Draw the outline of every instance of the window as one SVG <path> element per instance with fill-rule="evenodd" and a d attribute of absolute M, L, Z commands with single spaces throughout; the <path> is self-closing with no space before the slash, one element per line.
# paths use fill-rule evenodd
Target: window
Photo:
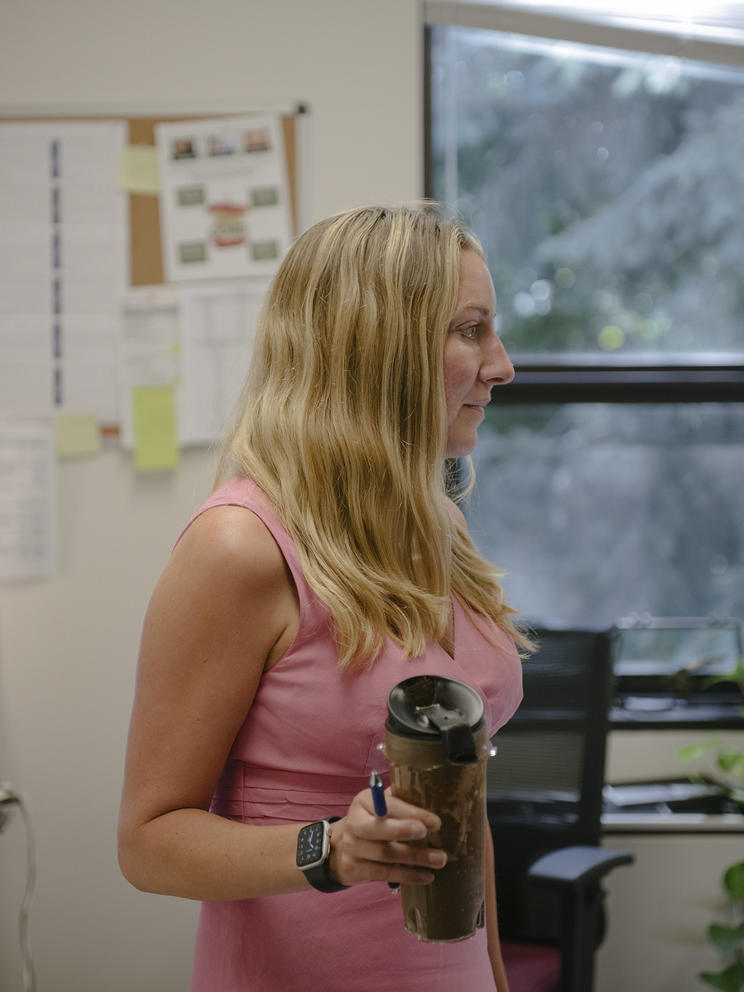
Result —
<path fill-rule="evenodd" d="M 491 405 L 480 435 L 476 466 L 478 484 L 468 512 L 474 538 L 483 551 L 509 573 L 504 582 L 510 602 L 546 623 L 609 626 L 621 616 L 645 613 L 658 616 L 744 615 L 744 455 L 744 403 L 541 403 L 513 405 L 498 400 Z"/>
<path fill-rule="evenodd" d="M 744 213 L 737 207 L 744 199 L 744 52 L 720 31 L 721 45 L 686 43 L 690 58 L 677 57 L 667 34 L 593 25 L 588 45 L 586 22 L 526 16 L 515 4 L 478 6 L 508 13 L 509 32 L 457 24 L 431 24 L 427 30 L 427 194 L 455 208 L 481 239 L 488 254 L 498 298 L 498 328 L 518 370 L 515 384 L 494 393 L 476 454 L 477 486 L 468 513 L 473 534 L 483 551 L 509 573 L 504 581 L 508 600 L 537 622 L 558 625 L 607 625 L 628 614 L 744 616 Z M 533 34 L 545 25 L 553 37 Z"/>

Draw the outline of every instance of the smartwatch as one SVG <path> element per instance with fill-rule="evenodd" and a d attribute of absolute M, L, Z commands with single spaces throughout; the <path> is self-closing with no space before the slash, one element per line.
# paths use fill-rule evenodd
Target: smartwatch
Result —
<path fill-rule="evenodd" d="M 341 817 L 335 816 L 301 827 L 298 835 L 296 859 L 297 867 L 304 873 L 309 883 L 317 890 L 328 893 L 337 892 L 348 888 L 332 878 L 329 871 L 330 843 L 330 824 L 337 821 Z"/>

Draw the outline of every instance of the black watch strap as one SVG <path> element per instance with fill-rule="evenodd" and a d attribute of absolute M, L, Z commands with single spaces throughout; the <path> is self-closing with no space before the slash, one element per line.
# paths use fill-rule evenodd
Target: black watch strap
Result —
<path fill-rule="evenodd" d="M 348 888 L 348 886 L 341 884 L 332 877 L 329 870 L 330 850 L 329 846 L 328 855 L 325 860 L 315 865 L 308 867 L 302 869 L 309 883 L 316 889 L 325 893 L 332 893 L 341 891 Z M 329 825 L 341 819 L 339 816 L 327 817 L 325 823 Z"/>

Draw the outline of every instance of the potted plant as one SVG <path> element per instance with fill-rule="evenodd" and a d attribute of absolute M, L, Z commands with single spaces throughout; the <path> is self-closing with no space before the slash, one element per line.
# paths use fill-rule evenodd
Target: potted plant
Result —
<path fill-rule="evenodd" d="M 731 865 L 723 872 L 722 883 L 727 899 L 727 919 L 723 922 L 712 922 L 708 928 L 708 939 L 721 954 L 723 966 L 719 972 L 703 971 L 698 976 L 701 982 L 721 992 L 742 992 L 744 988 L 744 859 Z M 724 809 L 744 814 L 744 750 L 725 745 L 717 737 L 701 744 L 683 748 L 680 752 L 680 760 L 689 762 L 713 755 L 716 771 L 714 781 L 720 792 Z M 744 660 L 740 659 L 735 670 L 727 675 L 711 678 L 708 684 L 716 682 L 735 682 L 744 695 Z"/>

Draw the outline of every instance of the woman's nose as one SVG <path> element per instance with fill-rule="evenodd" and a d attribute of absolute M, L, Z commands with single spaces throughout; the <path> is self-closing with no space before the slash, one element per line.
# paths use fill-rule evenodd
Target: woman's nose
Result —
<path fill-rule="evenodd" d="M 512 363 L 500 338 L 495 333 L 489 341 L 481 368 L 481 377 L 492 385 L 505 385 L 513 380 L 515 373 Z"/>

